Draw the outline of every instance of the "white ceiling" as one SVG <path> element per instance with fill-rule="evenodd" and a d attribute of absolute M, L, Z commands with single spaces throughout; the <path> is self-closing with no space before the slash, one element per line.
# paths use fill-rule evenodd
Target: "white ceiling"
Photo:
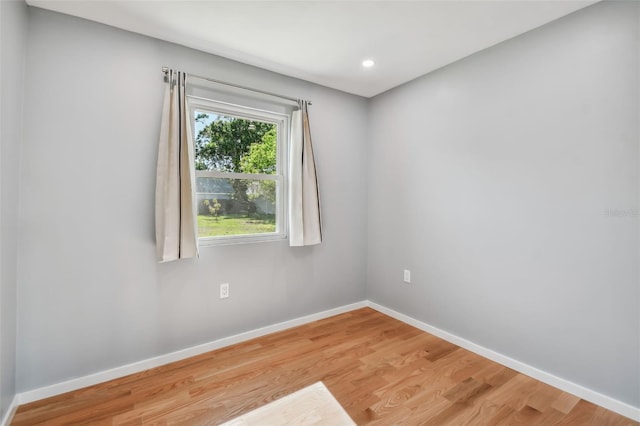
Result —
<path fill-rule="evenodd" d="M 599 0 L 480 0 L 364 1 L 263 1 L 115 0 L 26 0 L 29 5 L 69 14 L 176 43 L 365 97 L 373 96 L 445 65 L 594 3 Z M 375 59 L 376 65 L 370 69 L 363 69 L 360 62 L 367 58 Z"/>

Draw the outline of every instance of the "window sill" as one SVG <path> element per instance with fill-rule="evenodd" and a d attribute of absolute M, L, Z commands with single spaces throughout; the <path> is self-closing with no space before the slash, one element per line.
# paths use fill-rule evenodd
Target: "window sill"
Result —
<path fill-rule="evenodd" d="M 217 246 L 243 244 L 247 244 L 282 241 L 287 239 L 286 235 L 282 233 L 275 234 L 260 234 L 238 235 L 229 236 L 207 237 L 202 237 L 198 239 L 199 247 Z"/>

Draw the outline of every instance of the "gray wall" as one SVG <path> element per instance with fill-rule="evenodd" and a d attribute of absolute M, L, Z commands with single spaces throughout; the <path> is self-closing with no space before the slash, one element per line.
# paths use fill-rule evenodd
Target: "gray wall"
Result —
<path fill-rule="evenodd" d="M 114 367 L 245 331 L 364 299 L 366 271 L 366 165 L 364 156 L 367 119 L 367 100 L 168 43 L 83 20 L 38 9 L 31 9 L 25 105 L 29 122 L 25 129 L 21 183 L 21 212 L 18 311 L 18 391 L 27 390 Z M 291 248 L 284 242 L 202 248 L 201 259 L 156 264 L 154 244 L 154 197 L 157 142 L 163 89 L 162 65 L 312 101 L 311 118 L 323 211 L 325 244 L 316 247 Z M 231 298 L 222 301 L 218 299 L 219 283 L 230 282 Z"/>
<path fill-rule="evenodd" d="M 368 295 L 369 299 L 518 360 L 633 405 L 640 406 L 640 326 L 638 212 L 639 145 L 638 108 L 638 3 L 605 1 L 451 65 L 373 99 L 370 106 L 370 131 L 368 208 Z M 402 268 L 412 269 L 413 284 L 402 284 Z"/>
<path fill-rule="evenodd" d="M 16 392 L 15 374 L 16 366 L 16 306 L 17 272 L 18 204 L 18 188 L 20 157 L 20 146 L 22 142 L 22 115 L 25 59 L 27 36 L 27 7 L 23 1 L 0 1 L 0 192 L 0 419 L 4 416 Z"/>

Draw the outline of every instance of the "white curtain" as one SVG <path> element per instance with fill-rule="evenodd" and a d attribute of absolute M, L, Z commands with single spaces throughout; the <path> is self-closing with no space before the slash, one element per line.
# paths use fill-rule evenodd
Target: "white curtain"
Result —
<path fill-rule="evenodd" d="M 289 234 L 290 246 L 305 246 L 318 244 L 322 243 L 321 222 L 317 178 L 311 139 L 307 107 L 307 101 L 298 101 L 299 109 L 293 112 L 292 116 L 290 150 L 289 179 Z"/>
<path fill-rule="evenodd" d="M 185 93 L 186 73 L 169 70 L 167 74 L 159 142 L 156 182 L 156 243 L 158 260 L 164 262 L 184 258 L 198 257 L 197 226 L 194 199 L 195 180 L 193 140 Z"/>

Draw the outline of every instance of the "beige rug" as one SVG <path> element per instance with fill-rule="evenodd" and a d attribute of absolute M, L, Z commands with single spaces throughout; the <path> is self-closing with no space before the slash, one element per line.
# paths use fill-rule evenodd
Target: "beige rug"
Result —
<path fill-rule="evenodd" d="M 318 382 L 312 385 L 263 406 L 223 424 L 225 426 L 269 426 L 292 425 L 312 425 L 351 426 L 356 425 L 322 382 Z"/>

